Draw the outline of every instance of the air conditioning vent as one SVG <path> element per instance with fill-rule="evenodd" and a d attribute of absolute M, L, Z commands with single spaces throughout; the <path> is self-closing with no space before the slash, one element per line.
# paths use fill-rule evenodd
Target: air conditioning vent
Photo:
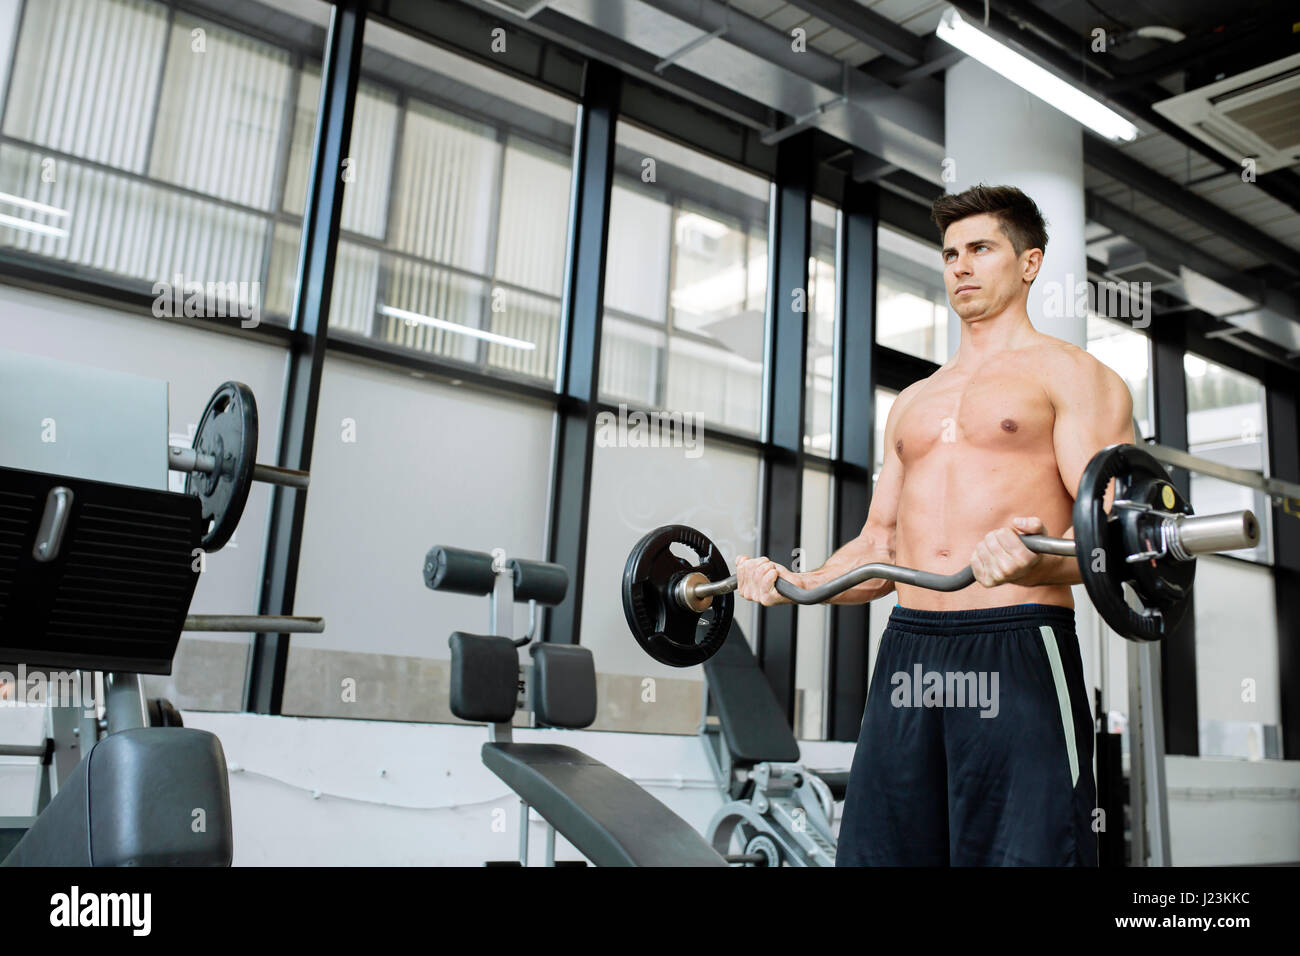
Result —
<path fill-rule="evenodd" d="M 1154 104 L 1157 111 L 1236 162 L 1250 157 L 1256 161 L 1255 172 L 1262 173 L 1300 163 L 1300 124 L 1295 121 L 1300 112 L 1300 53 Z"/>

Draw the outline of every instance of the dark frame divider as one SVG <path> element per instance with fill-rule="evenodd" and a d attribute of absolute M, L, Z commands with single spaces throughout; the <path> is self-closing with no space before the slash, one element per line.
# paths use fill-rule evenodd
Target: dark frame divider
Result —
<path fill-rule="evenodd" d="M 778 149 L 772 227 L 768 299 L 770 303 L 765 366 L 764 428 L 766 445 L 760 473 L 760 552 L 787 566 L 801 542 L 801 518 L 806 357 L 808 326 L 808 263 L 811 252 L 811 212 L 815 166 L 815 137 L 810 130 L 782 141 Z M 759 661 L 790 723 L 794 722 L 797 629 L 796 606 L 783 604 L 759 609 L 755 647 Z"/>
<path fill-rule="evenodd" d="M 1195 625 L 1195 593 L 1189 597 L 1189 608 L 1183 620 L 1171 635 L 1161 642 L 1161 676 L 1166 755 L 1199 756 L 1199 729 L 1197 689 Z M 1167 316 L 1156 315 L 1150 328 L 1152 351 L 1150 388 L 1155 396 L 1155 436 L 1159 444 L 1182 450 L 1188 447 L 1187 414 L 1187 393 L 1184 365 L 1186 350 L 1186 328 L 1178 314 Z M 1190 499 L 1190 476 L 1185 469 L 1171 468 L 1171 481 Z"/>
<path fill-rule="evenodd" d="M 874 406 L 878 188 L 872 184 L 851 184 L 845 190 L 839 239 L 840 312 L 837 317 L 838 395 L 832 501 L 834 537 L 832 551 L 858 535 L 870 506 L 873 484 L 875 404 Z M 857 741 L 867 693 L 868 679 L 870 605 L 832 605 L 829 635 L 827 740 Z"/>
<path fill-rule="evenodd" d="M 598 404 L 605 266 L 614 164 L 614 149 L 621 90 L 621 74 L 598 61 L 588 61 L 583 80 L 583 95 L 575 132 L 575 151 L 568 252 L 561 312 L 563 339 L 559 357 L 558 390 L 561 402 L 557 408 L 552 456 L 551 501 L 547 539 L 547 559 L 569 569 L 572 583 L 564 602 L 544 612 L 542 640 L 579 644 L 589 518 L 589 501 L 593 462 L 595 423 Z"/>
<path fill-rule="evenodd" d="M 1287 502 L 1287 506 L 1273 502 L 1273 578 L 1277 625 L 1282 758 L 1288 760 L 1300 759 L 1300 649 L 1294 637 L 1300 634 L 1300 501 Z M 1284 480 L 1300 482 L 1300 390 L 1294 380 L 1285 381 L 1282 375 L 1275 374 L 1266 379 L 1266 425 L 1270 475 Z"/>
<path fill-rule="evenodd" d="M 364 0 L 342 0 L 333 8 L 323 61 L 320 105 L 307 189 L 291 326 L 294 334 L 290 342 L 277 464 L 295 469 L 310 470 L 345 186 L 340 171 L 349 148 L 365 30 Z M 293 609 L 308 492 L 275 488 L 272 495 L 259 608 L 261 614 L 290 615 Z M 255 634 L 245 686 L 245 711 L 276 715 L 281 713 L 290 638 L 288 634 Z"/>

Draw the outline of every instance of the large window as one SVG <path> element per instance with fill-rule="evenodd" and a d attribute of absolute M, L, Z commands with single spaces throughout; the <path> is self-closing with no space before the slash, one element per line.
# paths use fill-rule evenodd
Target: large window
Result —
<path fill-rule="evenodd" d="M 877 328 L 876 339 L 879 344 L 938 363 L 946 361 L 949 354 L 948 331 L 948 302 L 943 280 L 943 267 L 939 248 L 882 225 L 878 230 Z"/>
<path fill-rule="evenodd" d="M 1273 577 L 1270 569 L 1212 556 L 1198 558 L 1195 592 L 1196 676 L 1200 752 L 1202 756 L 1230 756 L 1250 759 L 1281 758 L 1281 690 Z"/>
<path fill-rule="evenodd" d="M 875 408 L 873 482 L 878 481 L 884 460 L 884 434 L 889 414 L 898 393 L 877 387 L 874 394 Z M 896 593 L 892 592 L 872 602 L 869 614 L 869 636 L 868 675 L 873 672 L 878 649 L 890 614 L 897 602 Z"/>
<path fill-rule="evenodd" d="M 1267 456 L 1264 445 L 1264 388 L 1258 380 L 1188 353 L 1184 359 L 1187 394 L 1188 449 L 1194 455 L 1237 468 L 1267 472 Z M 1203 514 L 1249 509 L 1261 520 L 1261 539 L 1255 548 L 1236 551 L 1232 555 L 1266 563 L 1270 560 L 1270 501 L 1262 492 L 1193 471 L 1191 482 L 1191 502 L 1196 511 Z"/>
<path fill-rule="evenodd" d="M 564 262 L 569 212 L 572 146 L 576 104 L 371 21 L 367 26 L 363 69 L 367 78 L 358 94 L 330 321 L 331 333 L 369 337 L 493 373 L 552 382 L 556 375 Z M 296 137 L 294 151 L 309 150 L 310 142 Z"/>
<path fill-rule="evenodd" d="M 706 433 L 703 445 L 647 447 L 643 444 L 598 442 L 593 454 L 583 606 L 581 610 L 581 642 L 592 651 L 598 678 L 598 715 L 594 728 L 691 734 L 699 727 L 703 668 L 674 668 L 651 659 L 630 635 L 620 598 L 621 578 L 629 551 L 646 532 L 665 524 L 684 524 L 698 529 L 716 545 L 729 568 L 735 568 L 737 555 L 756 555 L 760 463 L 756 454 L 708 442 Z M 753 645 L 758 605 L 736 598 L 734 618 Z"/>
<path fill-rule="evenodd" d="M 770 183 L 758 177 L 621 121 L 616 130 L 615 179 L 612 190 L 606 270 L 600 389 L 605 400 L 700 415 L 709 424 L 757 436 L 760 428 L 764 333 L 768 272 L 767 236 Z"/>
<path fill-rule="evenodd" d="M 838 210 L 819 200 L 814 200 L 812 206 L 812 254 L 809 261 L 808 323 L 805 386 L 805 427 L 804 448 L 811 453 L 826 456 L 832 455 L 833 403 L 835 380 L 835 358 L 834 351 L 838 301 L 837 297 L 836 246 L 838 231 Z"/>
<path fill-rule="evenodd" d="M 155 283 L 194 282 L 221 289 L 223 314 L 288 311 L 276 306 L 285 275 L 267 271 L 276 251 L 292 276 L 298 232 L 291 219 L 279 215 L 280 196 L 289 182 L 305 180 L 308 155 L 287 150 L 298 102 L 297 130 L 309 140 L 315 125 L 316 99 L 301 100 L 305 58 L 319 58 L 321 51 L 274 44 L 153 0 L 45 0 L 23 3 L 0 2 L 0 21 L 16 29 L 0 143 L 0 248 L 63 262 L 87 275 L 156 292 Z M 303 0 L 276 14 L 306 34 L 329 24 L 330 6 L 319 0 Z"/>
<path fill-rule="evenodd" d="M 825 740 L 826 688 L 830 605 L 800 605 L 796 609 L 797 643 L 796 654 L 794 731 L 801 740 Z M 773 556 L 780 563 L 788 563 L 793 569 L 807 571 L 820 567 L 838 545 L 831 537 L 831 511 L 832 483 L 830 473 L 814 468 L 804 468 L 802 488 L 801 543 L 797 561 L 783 562 L 781 556 Z"/>

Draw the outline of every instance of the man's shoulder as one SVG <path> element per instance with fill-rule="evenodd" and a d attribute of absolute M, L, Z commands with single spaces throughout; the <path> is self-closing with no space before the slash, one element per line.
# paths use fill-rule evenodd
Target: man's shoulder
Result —
<path fill-rule="evenodd" d="M 1105 378 L 1116 373 L 1086 350 L 1070 342 L 1042 333 L 1040 339 L 1023 350 L 1032 365 L 1040 370 L 1046 379 L 1064 384 L 1074 380 Z"/>

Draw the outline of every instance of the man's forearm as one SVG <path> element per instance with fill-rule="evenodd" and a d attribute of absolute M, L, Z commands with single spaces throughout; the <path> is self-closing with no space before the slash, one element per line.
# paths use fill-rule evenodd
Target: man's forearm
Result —
<path fill-rule="evenodd" d="M 865 539 L 858 537 L 847 543 L 831 555 L 821 567 L 815 570 L 796 574 L 796 583 L 803 588 L 813 588 L 829 582 L 862 565 L 875 562 L 892 563 L 894 558 L 892 550 L 883 539 Z M 894 586 L 892 581 L 873 579 L 855 586 L 833 597 L 826 603 L 837 604 L 858 604 L 867 603 L 892 591 Z"/>
<path fill-rule="evenodd" d="M 1015 583 L 1028 586 L 1071 585 L 1083 583 L 1077 559 L 1071 556 L 1044 555 L 1039 563 L 1023 578 L 1019 579 Z"/>

